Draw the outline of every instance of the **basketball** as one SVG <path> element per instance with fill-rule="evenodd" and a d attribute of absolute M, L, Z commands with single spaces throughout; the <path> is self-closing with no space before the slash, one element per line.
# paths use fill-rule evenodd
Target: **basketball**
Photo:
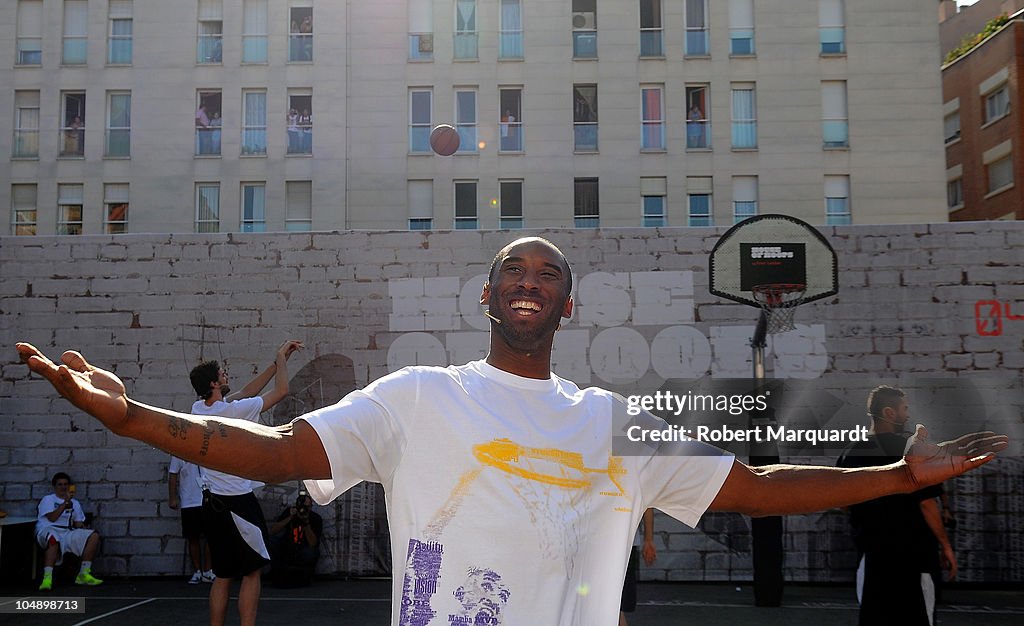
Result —
<path fill-rule="evenodd" d="M 458 150 L 460 143 L 458 132 L 453 126 L 446 124 L 440 124 L 433 129 L 430 135 L 430 145 L 435 153 L 442 156 L 449 156 L 453 154 Z"/>

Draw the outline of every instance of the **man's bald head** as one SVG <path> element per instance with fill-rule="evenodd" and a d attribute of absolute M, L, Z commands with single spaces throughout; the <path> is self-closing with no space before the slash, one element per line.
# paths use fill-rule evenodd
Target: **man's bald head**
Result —
<path fill-rule="evenodd" d="M 542 237 L 532 236 L 530 237 L 523 237 L 511 242 L 499 250 L 493 259 L 488 272 L 488 282 L 493 282 L 495 270 L 500 264 L 509 254 L 512 249 L 520 245 L 527 244 L 540 244 L 551 248 L 561 260 L 566 278 L 567 282 L 567 287 L 566 294 L 571 293 L 572 287 L 572 273 L 570 265 L 566 257 L 558 247 L 550 241 Z"/>

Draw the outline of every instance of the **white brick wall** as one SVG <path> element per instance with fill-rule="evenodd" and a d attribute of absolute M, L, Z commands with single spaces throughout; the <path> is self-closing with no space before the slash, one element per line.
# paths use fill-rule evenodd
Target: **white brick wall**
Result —
<path fill-rule="evenodd" d="M 0 238 L 0 344 L 6 346 L 0 369 L 0 501 L 10 514 L 32 514 L 56 470 L 69 469 L 106 540 L 99 571 L 137 575 L 179 574 L 184 562 L 176 513 L 166 506 L 164 453 L 103 431 L 14 361 L 13 342 L 27 339 L 54 355 L 67 348 L 79 349 L 98 365 L 116 368 L 136 399 L 187 411 L 193 399 L 186 372 L 199 356 L 228 361 L 236 380 L 258 370 L 285 336 L 303 339 L 308 349 L 294 358 L 292 375 L 332 354 L 352 361 L 334 395 L 364 384 L 417 355 L 443 363 L 466 360 L 487 349 L 473 281 L 485 272 L 496 249 L 517 235 L 509 232 L 319 232 L 302 234 L 152 235 Z M 839 251 L 840 291 L 838 297 L 802 307 L 796 314 L 800 337 L 776 337 L 776 372 L 789 372 L 791 387 L 809 394 L 803 406 L 818 422 L 848 427 L 862 423 L 865 393 L 879 383 L 897 383 L 909 391 L 913 415 L 944 436 L 979 426 L 1008 431 L 1020 441 L 1024 356 L 1024 277 L 1024 224 L 1015 222 L 835 228 L 824 231 Z M 684 387 L 696 381 L 662 379 L 649 355 L 656 338 L 685 337 L 694 352 L 687 364 L 700 376 L 749 375 L 747 340 L 757 312 L 709 296 L 706 254 L 724 229 L 542 231 L 561 246 L 574 266 L 580 306 L 559 337 L 554 356 L 558 371 L 582 383 L 606 386 L 627 393 Z M 1021 517 L 1024 507 L 1024 465 L 1015 453 L 948 487 L 961 525 L 953 537 L 962 563 L 962 581 L 1024 580 Z M 712 515 L 694 532 L 660 514 L 656 525 L 660 560 L 642 575 L 661 580 L 750 579 L 748 520 L 738 516 Z M 794 580 L 848 580 L 853 552 L 843 515 L 835 512 L 787 518 L 787 575 Z M 646 359 L 628 366 L 601 360 L 601 344 L 608 341 Z M 595 272 L 607 272 L 629 288 L 588 293 L 583 286 Z M 392 299 L 406 282 L 429 286 L 410 311 Z M 840 450 L 823 448 L 797 460 L 832 463 Z M 287 489 L 276 489 L 263 499 L 268 514 L 276 514 Z M 672 295 L 656 279 L 661 275 L 682 287 Z M 652 308 L 667 295 L 684 309 Z M 344 565 L 328 554 L 322 569 L 332 571 Z M 328 543 L 337 539 L 335 525 L 327 524 Z"/>

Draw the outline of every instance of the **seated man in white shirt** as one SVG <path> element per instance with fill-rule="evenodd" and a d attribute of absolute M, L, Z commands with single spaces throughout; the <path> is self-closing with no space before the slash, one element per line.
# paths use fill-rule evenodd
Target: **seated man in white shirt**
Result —
<path fill-rule="evenodd" d="M 82 558 L 80 570 L 74 584 L 91 586 L 100 585 L 102 581 L 91 574 L 92 561 L 98 550 L 100 537 L 97 531 L 85 528 L 85 515 L 79 501 L 70 496 L 71 479 L 65 472 L 57 472 L 50 482 L 54 488 L 54 493 L 46 496 L 39 502 L 36 529 L 37 543 L 45 550 L 43 579 L 39 587 L 39 591 L 51 591 L 53 583 L 52 579 L 54 566 L 63 562 L 63 555 L 69 552 Z"/>

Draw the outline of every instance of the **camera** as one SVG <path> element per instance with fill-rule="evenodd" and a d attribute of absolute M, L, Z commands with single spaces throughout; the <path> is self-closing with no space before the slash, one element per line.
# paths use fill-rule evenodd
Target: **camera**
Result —
<path fill-rule="evenodd" d="M 307 500 L 308 494 L 305 490 L 300 490 L 296 500 L 295 506 L 297 510 L 297 514 L 301 516 L 308 514 L 309 510 L 306 500 Z"/>

